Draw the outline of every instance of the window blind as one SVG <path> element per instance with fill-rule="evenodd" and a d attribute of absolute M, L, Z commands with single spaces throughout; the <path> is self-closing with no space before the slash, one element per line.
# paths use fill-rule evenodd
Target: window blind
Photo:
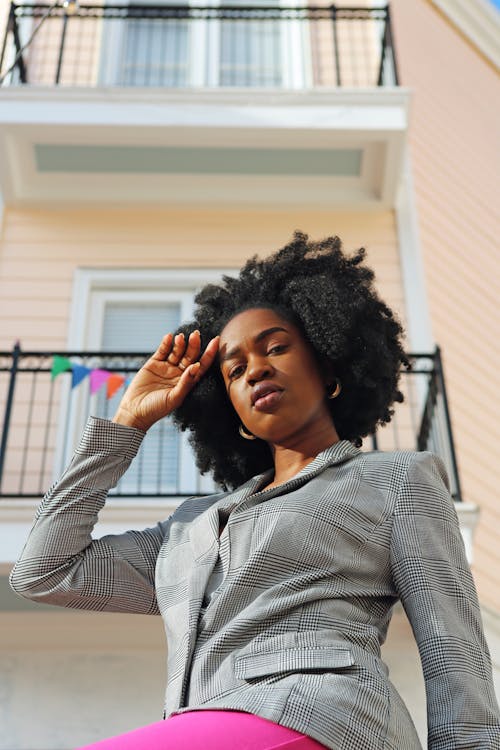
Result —
<path fill-rule="evenodd" d="M 176 330 L 180 322 L 181 303 L 159 303 L 151 302 L 129 303 L 109 301 L 105 306 L 102 334 L 102 351 L 131 353 L 142 352 L 154 352 L 165 333 Z M 161 420 L 151 427 L 143 442 L 139 453 L 117 487 L 121 493 L 177 494 L 178 490 L 178 472 L 180 456 L 180 437 L 169 418 Z M 98 405 L 99 415 L 110 418 L 116 410 L 124 391 L 120 390 L 112 399 L 106 400 L 104 392 L 99 393 Z"/>

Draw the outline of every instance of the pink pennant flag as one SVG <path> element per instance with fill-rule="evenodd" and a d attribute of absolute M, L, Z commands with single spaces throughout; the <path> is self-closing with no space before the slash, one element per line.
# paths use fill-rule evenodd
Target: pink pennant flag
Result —
<path fill-rule="evenodd" d="M 99 369 L 93 369 L 90 374 L 90 390 L 91 394 L 96 393 L 106 382 L 109 378 L 111 374 L 110 372 L 105 370 Z"/>

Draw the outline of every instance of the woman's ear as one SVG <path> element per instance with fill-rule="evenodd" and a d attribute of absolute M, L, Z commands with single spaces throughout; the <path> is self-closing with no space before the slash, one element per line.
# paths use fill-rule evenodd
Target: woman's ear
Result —
<path fill-rule="evenodd" d="M 323 379 L 324 384 L 327 389 L 333 384 L 334 385 L 336 380 L 335 369 L 332 363 L 328 359 L 324 358 L 320 363 L 320 367 Z"/>

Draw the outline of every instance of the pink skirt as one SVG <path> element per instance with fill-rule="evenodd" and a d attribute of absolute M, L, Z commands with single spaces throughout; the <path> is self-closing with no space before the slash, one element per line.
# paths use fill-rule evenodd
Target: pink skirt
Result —
<path fill-rule="evenodd" d="M 252 714 L 238 711 L 212 710 L 201 710 L 176 714 L 165 720 L 120 735 L 75 749 L 78 750 L 263 750 L 325 750 L 325 746 L 303 734 Z"/>

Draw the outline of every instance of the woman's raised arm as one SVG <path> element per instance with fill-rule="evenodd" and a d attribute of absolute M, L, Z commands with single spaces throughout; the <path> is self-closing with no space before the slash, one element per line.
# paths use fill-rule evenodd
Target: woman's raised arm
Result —
<path fill-rule="evenodd" d="M 158 554 L 169 528 L 169 521 L 160 522 L 153 528 L 92 539 L 92 532 L 110 489 L 116 485 L 138 451 L 146 430 L 155 422 L 177 408 L 214 361 L 218 347 L 218 338 L 212 339 L 201 356 L 200 334 L 195 330 L 186 342 L 183 335 L 166 335 L 157 350 L 136 375 L 125 393 L 113 422 L 97 418 L 89 419 L 82 439 L 67 470 L 48 492 L 38 509 L 33 526 L 23 550 L 11 573 L 10 580 L 12 588 L 23 597 L 56 605 L 85 609 L 158 614 L 154 583 L 155 564 Z"/>

